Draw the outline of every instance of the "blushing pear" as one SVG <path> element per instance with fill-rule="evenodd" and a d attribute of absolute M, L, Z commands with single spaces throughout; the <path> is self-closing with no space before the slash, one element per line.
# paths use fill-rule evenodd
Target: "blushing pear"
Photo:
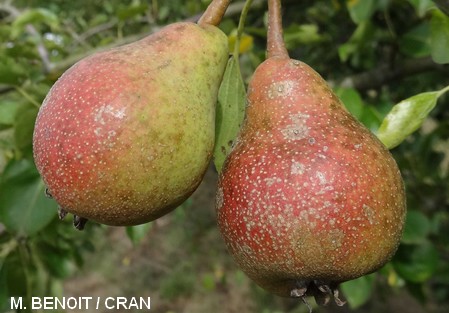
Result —
<path fill-rule="evenodd" d="M 332 296 L 339 305 L 345 303 L 338 298 L 337 284 L 374 272 L 390 260 L 399 245 L 404 223 L 406 208 L 403 182 L 396 162 L 382 143 L 350 114 L 321 76 L 305 63 L 290 58 L 283 42 L 279 0 L 269 0 L 268 59 L 258 66 L 248 86 L 248 103 L 245 120 L 234 147 L 226 159 L 219 180 L 216 203 L 219 227 L 229 251 L 242 270 L 261 287 L 279 296 L 300 298 L 306 302 L 306 296 L 315 296 L 318 303 L 326 304 Z"/>
<path fill-rule="evenodd" d="M 36 122 L 33 141 L 35 162 L 51 196 L 57 201 L 61 208 L 61 217 L 68 212 L 74 214 L 76 227 L 83 228 L 86 218 L 109 225 L 136 225 L 154 220 L 174 209 L 191 195 L 201 181 L 210 161 L 214 144 L 215 112 L 218 90 L 228 58 L 228 37 L 217 27 L 230 1 L 214 0 L 198 23 L 184 22 L 174 23 L 139 41 L 92 55 L 78 62 L 63 74 L 50 90 L 41 107 Z"/>

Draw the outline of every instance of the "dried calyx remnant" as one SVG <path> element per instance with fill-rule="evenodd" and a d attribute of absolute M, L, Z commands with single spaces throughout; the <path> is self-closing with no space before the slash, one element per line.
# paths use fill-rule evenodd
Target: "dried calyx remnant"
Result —
<path fill-rule="evenodd" d="M 73 224 L 75 228 L 79 230 L 83 230 L 85 226 L 88 221 L 88 219 L 75 215 L 74 214 L 73 220 Z M 60 220 L 62 220 L 67 216 L 68 212 L 62 208 L 63 207 L 58 206 L 58 216 Z M 45 196 L 48 198 L 52 199 L 53 197 L 49 191 L 48 188 L 45 188 Z"/>
<path fill-rule="evenodd" d="M 316 280 L 311 281 L 296 281 L 296 288 L 292 289 L 289 295 L 294 298 L 300 298 L 303 302 L 309 308 L 309 312 L 312 312 L 312 308 L 307 300 L 307 296 L 313 296 L 317 304 L 322 305 L 327 305 L 333 297 L 335 302 L 339 306 L 343 306 L 346 302 L 339 298 L 338 284 L 330 283 L 326 283 Z"/>

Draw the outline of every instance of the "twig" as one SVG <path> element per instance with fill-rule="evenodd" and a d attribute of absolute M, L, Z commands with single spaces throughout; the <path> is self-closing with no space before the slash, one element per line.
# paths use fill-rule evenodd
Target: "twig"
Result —
<path fill-rule="evenodd" d="M 30 95 L 23 89 L 20 87 L 16 86 L 15 89 L 18 92 L 26 99 L 31 103 L 38 108 L 40 108 L 40 103 L 39 103 Z"/>
<path fill-rule="evenodd" d="M 393 69 L 390 65 L 382 65 L 372 70 L 351 76 L 346 78 L 342 81 L 341 86 L 348 88 L 352 87 L 360 91 L 371 89 L 376 89 L 392 81 L 399 80 L 405 77 L 414 75 L 430 71 L 440 71 L 449 72 L 449 66 L 435 63 L 430 57 L 426 57 L 418 59 L 410 59 L 405 61 L 401 64 L 397 64 Z"/>
<path fill-rule="evenodd" d="M 162 27 L 153 27 L 150 33 L 146 33 L 129 36 L 121 39 L 114 42 L 109 45 L 98 48 L 79 54 L 71 56 L 60 63 L 56 64 L 49 76 L 58 77 L 62 72 L 75 63 L 83 58 L 96 52 L 101 51 L 133 42 L 137 40 L 141 39 L 150 34 L 158 31 Z M 239 15 L 243 9 L 246 1 L 231 3 L 223 17 L 229 17 Z M 266 0 L 253 0 L 251 5 L 253 9 L 262 7 L 266 2 Z M 200 18 L 202 14 L 199 14 L 183 20 L 185 22 L 195 22 Z"/>
<path fill-rule="evenodd" d="M 103 24 L 98 25 L 89 29 L 85 32 L 79 35 L 78 39 L 83 42 L 89 38 L 90 37 L 102 32 L 110 29 L 114 27 L 118 24 L 118 19 L 114 18 L 109 21 Z"/>

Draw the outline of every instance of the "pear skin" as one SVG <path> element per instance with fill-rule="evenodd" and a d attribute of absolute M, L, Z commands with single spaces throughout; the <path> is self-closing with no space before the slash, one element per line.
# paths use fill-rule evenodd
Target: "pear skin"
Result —
<path fill-rule="evenodd" d="M 389 152 L 376 137 L 350 114 L 321 77 L 308 66 L 300 61 L 275 57 L 269 59 L 258 67 L 249 85 L 247 115 L 235 146 L 226 160 L 220 177 L 217 198 L 217 207 L 219 227 L 229 250 L 245 273 L 262 287 L 278 295 L 290 297 L 292 291 L 317 280 L 331 286 L 376 271 L 389 260 L 397 249 L 401 237 L 406 208 L 403 182 L 396 163 Z"/>
<path fill-rule="evenodd" d="M 215 111 L 218 90 L 228 57 L 227 36 L 215 26 L 183 22 L 170 25 L 137 42 L 92 55 L 80 61 L 72 67 L 56 82 L 42 104 L 36 122 L 33 141 L 35 162 L 49 192 L 63 210 L 84 218 L 110 225 L 134 225 L 151 221 L 171 211 L 188 198 L 200 183 L 210 161 L 214 145 Z"/>
<path fill-rule="evenodd" d="M 406 215 L 406 200 L 403 181 L 397 165 L 391 154 L 379 140 L 350 114 L 322 77 L 309 66 L 301 61 L 290 59 L 283 40 L 280 7 L 280 0 L 269 0 L 268 57 L 255 71 L 248 88 L 246 117 L 233 149 L 227 157 L 219 177 L 216 204 L 219 229 L 230 252 L 241 269 L 256 283 L 268 291 L 280 296 L 300 298 L 307 304 L 306 296 L 314 296 L 318 304 L 327 304 L 332 296 L 338 306 L 345 303 L 338 298 L 338 284 L 376 271 L 391 259 L 399 244 Z"/>

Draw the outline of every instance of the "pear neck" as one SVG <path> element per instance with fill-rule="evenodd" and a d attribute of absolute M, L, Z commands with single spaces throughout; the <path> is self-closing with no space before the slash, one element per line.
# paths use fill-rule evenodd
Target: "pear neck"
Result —
<path fill-rule="evenodd" d="M 198 21 L 199 26 L 200 25 L 211 25 L 218 26 L 220 23 L 231 1 L 232 0 L 213 0 L 209 5 L 206 10 L 203 14 Z"/>
<path fill-rule="evenodd" d="M 281 0 L 268 0 L 268 19 L 267 42 L 267 57 L 270 58 L 274 57 L 283 58 L 290 58 L 287 50 L 285 44 L 283 37 L 282 17 L 281 8 Z"/>

